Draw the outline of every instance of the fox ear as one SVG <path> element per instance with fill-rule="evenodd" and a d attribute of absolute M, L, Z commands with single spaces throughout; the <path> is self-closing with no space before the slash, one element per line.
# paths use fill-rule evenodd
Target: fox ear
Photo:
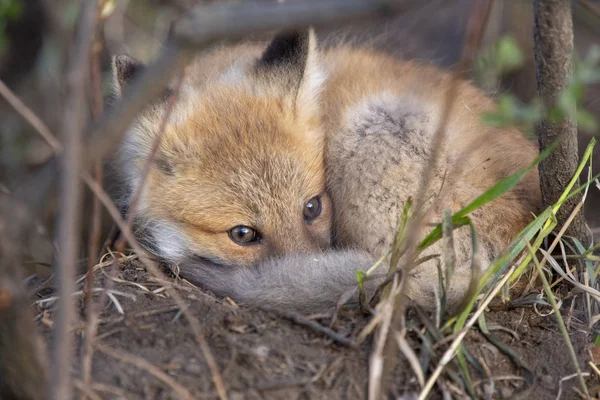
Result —
<path fill-rule="evenodd" d="M 132 79 L 144 70 L 145 66 L 143 63 L 125 54 L 113 56 L 112 63 L 114 93 L 116 97 L 121 97 L 124 88 L 131 83 Z"/>
<path fill-rule="evenodd" d="M 302 31 L 289 31 L 280 33 L 273 39 L 264 52 L 258 62 L 257 68 L 259 72 L 269 77 L 274 77 L 282 82 L 286 91 L 291 90 L 295 98 L 295 108 L 301 113 L 312 114 L 318 106 L 318 98 L 321 86 L 325 77 L 318 60 L 318 53 L 315 35 L 312 29 Z"/>
<path fill-rule="evenodd" d="M 259 62 L 259 66 L 266 69 L 277 68 L 287 69 L 285 71 L 297 78 L 302 78 L 308 61 L 311 37 L 311 31 L 301 31 L 281 32 L 274 38 L 264 52 Z"/>

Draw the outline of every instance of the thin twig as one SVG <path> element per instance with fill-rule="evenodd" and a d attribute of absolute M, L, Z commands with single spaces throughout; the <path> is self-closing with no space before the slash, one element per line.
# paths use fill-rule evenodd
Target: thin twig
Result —
<path fill-rule="evenodd" d="M 94 311 L 94 306 L 92 289 L 93 285 L 94 269 L 98 255 L 102 229 L 102 205 L 98 198 L 94 195 L 92 209 L 91 231 L 88 244 L 88 267 L 84 285 L 86 295 L 85 299 L 87 323 L 85 329 L 84 355 L 82 362 L 82 370 L 83 382 L 86 388 L 90 386 L 93 354 L 93 348 L 92 343 L 96 333 L 98 322 L 98 313 Z M 99 39 L 102 25 L 101 12 L 106 0 L 101 0 L 98 5 L 96 13 L 97 22 L 95 36 L 90 56 L 90 98 L 92 117 L 95 121 L 102 116 L 103 110 L 103 98 L 101 88 L 100 54 L 102 49 L 102 43 Z M 101 161 L 97 161 L 94 167 L 94 178 L 101 187 L 103 180 L 103 166 Z M 82 400 L 86 400 L 87 393 L 83 393 Z"/>
<path fill-rule="evenodd" d="M 351 348 L 357 348 L 357 344 L 353 341 L 333 331 L 333 330 L 318 323 L 313 320 L 308 319 L 297 313 L 289 312 L 266 306 L 262 306 L 258 308 L 267 312 L 273 313 L 285 318 L 298 325 L 309 328 L 316 332 L 321 333 L 338 343 Z"/>
<path fill-rule="evenodd" d="M 589 0 L 578 0 L 580 4 L 582 4 L 584 7 L 598 18 L 600 18 L 600 6 L 595 2 L 593 2 Z"/>
<path fill-rule="evenodd" d="M 74 290 L 74 279 L 80 240 L 81 184 L 78 174 L 81 169 L 82 141 L 83 128 L 86 124 L 85 117 L 87 115 L 85 89 L 86 76 L 89 69 L 89 56 L 94 28 L 97 4 L 96 0 L 88 0 L 83 3 L 79 20 L 80 21 L 65 81 L 66 91 L 63 120 L 64 150 L 61 174 L 61 192 L 62 196 L 59 229 L 59 243 L 61 251 L 59 256 L 58 281 L 59 301 L 53 359 L 53 378 L 51 382 L 51 395 L 55 400 L 72 398 L 71 366 L 73 353 L 70 329 L 75 317 L 75 307 L 71 295 Z"/>
<path fill-rule="evenodd" d="M 96 343 L 95 346 L 97 350 L 121 362 L 132 365 L 147 372 L 167 385 L 181 398 L 189 400 L 195 400 L 194 396 L 184 387 L 179 384 L 173 379 L 156 366 L 152 364 L 147 360 L 126 352 L 122 349 L 117 350 L 100 343 Z"/>
<path fill-rule="evenodd" d="M 0 80 L 0 95 L 26 120 L 27 120 L 40 135 L 58 155 L 62 152 L 62 146 L 55 136 L 51 133 L 47 127 L 35 114 L 32 110 L 28 107 L 7 87 L 5 83 Z"/>

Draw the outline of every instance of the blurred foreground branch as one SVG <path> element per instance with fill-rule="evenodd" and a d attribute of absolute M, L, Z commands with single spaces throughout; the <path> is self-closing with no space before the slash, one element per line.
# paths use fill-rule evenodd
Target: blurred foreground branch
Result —
<path fill-rule="evenodd" d="M 52 380 L 52 399 L 72 399 L 71 369 L 73 356 L 71 328 L 75 315 L 75 306 L 72 294 L 75 290 L 75 276 L 77 259 L 79 255 L 82 189 L 79 177 L 81 168 L 83 135 L 88 113 L 87 105 L 86 85 L 90 62 L 89 54 L 91 50 L 93 34 L 95 30 L 97 0 L 87 0 L 82 4 L 77 32 L 65 78 L 66 94 L 63 109 L 63 118 L 62 125 L 64 149 L 61 167 L 61 208 L 59 216 L 59 232 L 58 287 L 59 297 L 53 357 Z"/>

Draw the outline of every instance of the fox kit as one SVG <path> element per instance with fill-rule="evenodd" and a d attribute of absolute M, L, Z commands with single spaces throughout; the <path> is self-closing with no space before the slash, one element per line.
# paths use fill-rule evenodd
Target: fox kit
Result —
<path fill-rule="evenodd" d="M 316 311 L 335 306 L 341 294 L 356 285 L 356 270 L 368 268 L 391 247 L 401 212 L 408 198 L 417 194 L 420 176 L 430 161 L 433 139 L 452 77 L 432 67 L 399 61 L 383 54 L 346 47 L 318 50 L 313 31 L 280 33 L 268 44 L 219 48 L 197 58 L 187 69 L 146 182 L 135 217 L 137 234 L 153 254 L 178 267 L 182 276 L 217 294 L 251 305 L 269 305 L 301 311 Z M 442 193 L 443 204 L 434 205 L 428 223 L 439 222 L 445 207 L 456 212 L 498 181 L 528 166 L 538 154 L 535 146 L 515 130 L 492 128 L 481 123 L 480 114 L 493 108 L 493 102 L 475 87 L 461 80 L 446 126 L 447 131 L 430 184 L 434 195 Z M 539 210 L 540 198 L 537 171 L 532 171 L 510 192 L 470 215 L 477 232 L 480 261 L 485 268 L 531 219 L 531 213 Z M 130 127 L 120 151 L 120 166 L 127 188 L 124 201 L 137 190 L 141 174 L 159 130 L 168 102 L 161 98 Z M 448 295 L 449 304 L 457 304 L 465 294 L 470 279 L 472 259 L 470 230 L 465 226 L 454 231 L 456 265 Z M 438 261 L 434 258 L 411 271 L 406 294 L 414 303 L 430 308 L 438 287 Z M 113 60 L 117 96 L 144 65 L 124 55 Z M 424 254 L 439 254 L 444 250 L 439 242 Z"/>

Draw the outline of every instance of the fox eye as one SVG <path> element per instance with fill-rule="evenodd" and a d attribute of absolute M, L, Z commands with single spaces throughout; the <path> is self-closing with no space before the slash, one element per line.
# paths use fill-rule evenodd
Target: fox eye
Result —
<path fill-rule="evenodd" d="M 321 214 L 322 208 L 321 200 L 320 196 L 315 196 L 306 203 L 304 207 L 304 212 L 303 210 L 305 221 L 310 223 L 314 220 Z"/>
<path fill-rule="evenodd" d="M 237 226 L 229 230 L 228 234 L 231 240 L 240 245 L 247 245 L 252 244 L 260 240 L 260 236 L 256 230 L 247 226 Z"/>

